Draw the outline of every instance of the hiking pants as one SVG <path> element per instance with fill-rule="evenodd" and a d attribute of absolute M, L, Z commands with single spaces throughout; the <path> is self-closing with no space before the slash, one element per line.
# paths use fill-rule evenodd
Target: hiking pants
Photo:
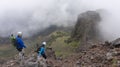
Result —
<path fill-rule="evenodd" d="M 42 54 L 42 56 L 45 60 L 47 58 L 46 55 L 47 54 Z"/>

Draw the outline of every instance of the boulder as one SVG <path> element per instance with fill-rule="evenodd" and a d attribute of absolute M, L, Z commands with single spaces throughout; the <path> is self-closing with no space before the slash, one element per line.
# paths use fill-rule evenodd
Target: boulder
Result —
<path fill-rule="evenodd" d="M 111 46 L 114 47 L 115 47 L 119 48 L 120 46 L 120 38 L 117 39 L 111 42 Z"/>

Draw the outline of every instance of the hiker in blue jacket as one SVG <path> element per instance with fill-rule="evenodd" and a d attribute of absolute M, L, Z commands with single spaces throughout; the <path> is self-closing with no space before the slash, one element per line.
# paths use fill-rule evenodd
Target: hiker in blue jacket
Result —
<path fill-rule="evenodd" d="M 16 48 L 19 52 L 19 58 L 22 59 L 23 59 L 24 53 L 23 47 L 24 48 L 26 48 L 26 46 L 25 46 L 23 41 L 22 38 L 22 32 L 18 32 L 18 34 L 16 38 L 16 45 L 17 43 Z"/>
<path fill-rule="evenodd" d="M 43 42 L 41 48 L 39 50 L 38 56 L 41 57 L 42 56 L 45 60 L 47 58 L 45 52 L 45 48 L 46 42 Z"/>

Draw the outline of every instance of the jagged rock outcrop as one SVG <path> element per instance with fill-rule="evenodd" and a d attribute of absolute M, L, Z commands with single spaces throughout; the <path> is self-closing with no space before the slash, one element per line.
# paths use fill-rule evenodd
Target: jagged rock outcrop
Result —
<path fill-rule="evenodd" d="M 95 11 L 89 11 L 85 12 L 79 15 L 78 18 L 77 22 L 71 36 L 72 39 L 76 40 L 80 40 L 87 41 L 93 39 L 97 39 L 99 35 L 99 31 L 97 27 L 99 22 L 100 22 L 101 18 L 99 14 L 100 13 L 98 13 Z"/>

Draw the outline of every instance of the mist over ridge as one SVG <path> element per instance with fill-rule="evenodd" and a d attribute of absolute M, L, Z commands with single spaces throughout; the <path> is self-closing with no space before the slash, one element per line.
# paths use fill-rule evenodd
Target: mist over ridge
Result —
<path fill-rule="evenodd" d="M 85 0 L 0 0 L 0 36 L 5 37 L 9 35 L 11 33 L 15 33 L 19 31 L 21 31 L 23 32 L 25 37 L 26 37 L 30 36 L 34 34 L 38 31 L 42 30 L 52 25 L 61 26 L 65 26 L 74 25 L 77 19 L 77 16 L 81 13 L 87 11 L 97 11 L 101 14 L 102 20 L 100 24 L 99 23 L 99 28 L 101 32 L 101 35 L 107 40 L 112 40 L 116 38 L 120 37 L 120 30 L 119 32 L 120 26 L 120 18 L 119 20 L 120 12 L 119 14 L 120 9 L 119 7 L 120 1 L 118 0 L 91 0 L 93 1 Z"/>

